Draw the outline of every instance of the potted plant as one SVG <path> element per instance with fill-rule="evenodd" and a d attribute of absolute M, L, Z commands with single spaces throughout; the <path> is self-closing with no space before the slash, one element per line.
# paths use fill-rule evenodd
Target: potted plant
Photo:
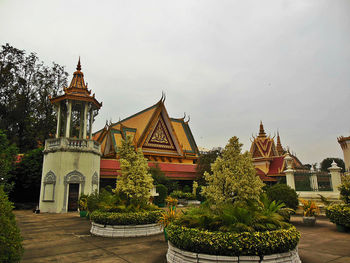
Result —
<path fill-rule="evenodd" d="M 319 209 L 315 202 L 310 200 L 305 200 L 301 199 L 302 207 L 304 212 L 303 215 L 303 221 L 305 225 L 311 226 L 315 225 L 316 221 L 316 215 L 319 214 Z"/>
<path fill-rule="evenodd" d="M 158 222 L 161 226 L 163 229 L 165 240 L 166 241 L 168 241 L 168 237 L 166 227 L 171 223 L 177 218 L 176 210 L 176 206 L 178 202 L 179 201 L 175 198 L 170 197 L 172 196 L 168 196 L 165 201 L 166 201 L 168 206 L 168 210 L 163 212 Z"/>
<path fill-rule="evenodd" d="M 79 199 L 79 205 L 80 217 L 86 217 L 87 213 L 87 207 L 88 195 L 82 194 Z"/>
<path fill-rule="evenodd" d="M 165 200 L 169 208 L 170 207 L 171 207 L 176 210 L 176 206 L 178 203 L 178 199 L 174 198 L 173 198 L 170 196 L 168 196 Z"/>

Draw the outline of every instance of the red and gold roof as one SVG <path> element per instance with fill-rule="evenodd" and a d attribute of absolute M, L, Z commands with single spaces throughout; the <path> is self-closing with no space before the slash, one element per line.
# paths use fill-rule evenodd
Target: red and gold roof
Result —
<path fill-rule="evenodd" d="M 84 75 L 82 71 L 81 70 L 80 57 L 78 63 L 78 64 L 75 72 L 74 72 L 72 80 L 69 86 L 70 87 L 64 88 L 64 94 L 60 96 L 58 96 L 54 98 L 50 98 L 50 100 L 52 104 L 56 104 L 64 100 L 68 100 L 83 101 L 90 102 L 94 105 L 96 109 L 100 109 L 102 106 L 102 101 L 101 103 L 97 101 L 94 93 L 91 97 L 91 90 L 88 90 L 88 88 L 84 80 Z"/>

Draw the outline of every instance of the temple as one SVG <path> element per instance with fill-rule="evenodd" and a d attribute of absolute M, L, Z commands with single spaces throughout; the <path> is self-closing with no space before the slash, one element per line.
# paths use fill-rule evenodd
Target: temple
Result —
<path fill-rule="evenodd" d="M 280 137 L 278 132 L 277 135 L 277 144 L 275 144 L 274 137 L 267 136 L 264 129 L 263 123 L 261 122 L 258 136 L 255 137 L 253 136 L 252 142 L 250 150 L 257 173 L 260 177 L 265 183 L 272 184 L 285 177 L 285 157 L 287 156 L 287 152 L 291 156 L 293 160 L 292 165 L 293 169 L 300 169 L 304 168 L 302 164 L 296 156 L 290 153 L 283 148 L 281 142 Z"/>
<path fill-rule="evenodd" d="M 93 134 L 93 139 L 101 144 L 101 150 L 102 154 L 100 170 L 101 187 L 114 183 L 120 170 L 118 151 L 123 139 L 125 139 L 129 136 L 136 148 L 141 149 L 144 155 L 148 160 L 150 167 L 157 165 L 165 174 L 168 178 L 176 180 L 194 180 L 196 177 L 196 162 L 199 156 L 199 152 L 195 141 L 188 123 L 189 120 L 185 121 L 186 115 L 182 118 L 170 118 L 164 105 L 165 97 L 163 97 L 154 105 L 115 123 L 106 124 L 104 128 Z"/>

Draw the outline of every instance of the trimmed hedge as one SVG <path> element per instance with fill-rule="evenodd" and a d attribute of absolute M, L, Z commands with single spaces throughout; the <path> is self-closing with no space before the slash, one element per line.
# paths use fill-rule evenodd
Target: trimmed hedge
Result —
<path fill-rule="evenodd" d="M 105 212 L 100 211 L 96 210 L 91 214 L 90 218 L 93 222 L 104 225 L 139 225 L 157 223 L 162 214 L 162 210 L 158 210 L 138 212 L 123 213 Z"/>
<path fill-rule="evenodd" d="M 295 190 L 285 184 L 275 184 L 267 189 L 266 193 L 268 197 L 271 201 L 276 200 L 274 201 L 279 201 L 283 202 L 286 206 L 286 207 L 291 208 L 295 210 L 298 208 L 299 200 L 298 201 L 298 196 Z"/>
<path fill-rule="evenodd" d="M 197 198 L 191 193 L 187 193 L 180 191 L 174 191 L 169 195 L 173 198 L 180 199 L 190 200 L 194 200 Z"/>
<path fill-rule="evenodd" d="M 300 237 L 300 234 L 293 225 L 288 229 L 282 229 L 273 231 L 259 232 L 244 232 L 240 233 L 224 232 L 213 232 L 205 231 L 194 228 L 187 228 L 179 225 L 171 224 L 166 229 L 169 241 L 177 247 L 184 250 L 198 253 L 202 253 L 214 255 L 231 256 L 254 255 L 260 256 L 286 252 L 290 251 L 296 248 Z"/>
<path fill-rule="evenodd" d="M 350 228 L 350 205 L 340 204 L 337 204 L 329 206 L 326 209 L 326 215 L 330 220 L 332 222 L 339 225 L 346 226 L 344 227 Z"/>

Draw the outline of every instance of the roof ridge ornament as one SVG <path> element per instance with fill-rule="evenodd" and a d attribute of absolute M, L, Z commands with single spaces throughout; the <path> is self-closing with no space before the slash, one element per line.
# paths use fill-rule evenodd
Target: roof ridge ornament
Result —
<path fill-rule="evenodd" d="M 80 55 L 79 58 L 76 70 L 81 71 L 81 66 L 80 59 Z"/>
<path fill-rule="evenodd" d="M 260 121 L 260 126 L 259 133 L 258 137 L 266 137 L 266 133 L 265 133 L 262 121 Z"/>

